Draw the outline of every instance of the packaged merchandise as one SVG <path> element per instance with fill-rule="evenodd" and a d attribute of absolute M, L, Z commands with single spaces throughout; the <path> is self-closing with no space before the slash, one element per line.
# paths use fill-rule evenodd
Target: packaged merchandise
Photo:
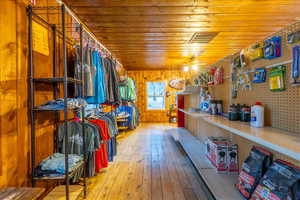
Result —
<path fill-rule="evenodd" d="M 241 172 L 240 172 L 236 186 L 239 191 L 246 199 L 250 199 L 251 196 L 259 182 L 271 164 L 272 160 L 272 154 L 269 152 L 259 147 L 252 147 L 252 148 L 249 155 L 244 162 L 242 166 Z"/>
<path fill-rule="evenodd" d="M 287 35 L 287 40 L 288 44 L 293 44 L 300 41 L 300 31 L 296 31 L 298 32 L 294 32 Z"/>
<path fill-rule="evenodd" d="M 271 59 L 276 58 L 281 56 L 281 37 L 279 36 L 275 36 L 269 39 L 265 40 L 264 45 L 264 58 L 269 59 Z"/>
<path fill-rule="evenodd" d="M 292 68 L 291 73 L 292 83 L 298 83 L 300 74 L 300 47 L 299 45 L 292 47 L 293 59 Z"/>
<path fill-rule="evenodd" d="M 236 144 L 229 144 L 227 150 L 227 171 L 230 173 L 238 173 L 239 169 L 238 160 L 238 145 Z"/>
<path fill-rule="evenodd" d="M 300 172 L 300 168 L 297 167 L 290 163 L 286 162 L 282 160 L 276 160 L 268 169 L 264 176 L 260 181 L 253 194 L 252 195 L 251 200 L 300 200 L 299 192 L 299 188 Z"/>
<path fill-rule="evenodd" d="M 276 92 L 279 91 L 284 91 L 285 89 L 285 79 L 286 67 L 284 66 L 277 66 L 279 67 L 272 68 L 269 73 L 269 87 L 270 91 Z"/>
<path fill-rule="evenodd" d="M 256 68 L 254 74 L 252 82 L 255 83 L 264 83 L 266 80 L 266 69 L 264 68 Z"/>
<path fill-rule="evenodd" d="M 251 120 L 250 125 L 254 127 L 264 127 L 264 107 L 263 107 L 261 102 L 256 102 L 251 108 Z"/>
<path fill-rule="evenodd" d="M 235 56 L 237 57 L 233 58 L 232 65 L 233 68 L 241 68 L 242 66 L 240 58 L 240 56 Z"/>
<path fill-rule="evenodd" d="M 250 48 L 248 52 L 249 52 L 249 56 L 252 61 L 255 61 L 263 58 L 264 57 L 263 48 L 264 45 L 263 42 L 259 42 L 261 43 L 258 43 L 254 45 Z"/>
<path fill-rule="evenodd" d="M 207 137 L 209 138 L 205 141 L 206 149 L 206 157 L 211 161 L 212 165 L 216 167 L 217 172 L 224 173 L 230 172 L 234 172 L 238 171 L 238 159 L 237 161 L 238 155 L 238 150 L 237 145 L 232 143 L 230 139 L 222 137 Z"/>

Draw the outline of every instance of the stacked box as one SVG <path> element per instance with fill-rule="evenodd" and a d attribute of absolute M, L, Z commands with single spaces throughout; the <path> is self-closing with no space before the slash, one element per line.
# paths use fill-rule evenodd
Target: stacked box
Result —
<path fill-rule="evenodd" d="M 206 157 L 211 161 L 212 165 L 216 167 L 217 172 L 224 173 L 230 172 L 231 173 L 237 173 L 238 171 L 238 149 L 236 144 L 233 144 L 231 140 L 227 138 L 221 137 L 208 137 L 206 141 L 205 140 L 206 152 Z"/>

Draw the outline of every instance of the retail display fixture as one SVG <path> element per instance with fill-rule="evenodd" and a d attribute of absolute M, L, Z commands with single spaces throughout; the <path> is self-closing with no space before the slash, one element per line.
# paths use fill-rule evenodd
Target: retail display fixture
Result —
<path fill-rule="evenodd" d="M 72 172 L 69 172 L 68 156 L 69 142 L 67 138 L 65 141 L 66 148 L 65 153 L 65 174 L 57 177 L 47 177 L 39 178 L 35 177 L 36 157 L 36 131 L 35 122 L 37 118 L 37 112 L 47 112 L 54 113 L 56 128 L 59 121 L 59 111 L 63 111 L 63 121 L 65 128 L 65 137 L 68 138 L 68 128 L 67 124 L 69 111 L 67 103 L 68 97 L 68 83 L 83 84 L 83 75 L 80 80 L 68 77 L 67 54 L 67 41 L 71 38 L 67 38 L 66 29 L 66 9 L 64 5 L 57 7 L 40 7 L 36 8 L 31 6 L 27 6 L 28 22 L 28 30 L 29 52 L 29 66 L 30 70 L 29 75 L 30 75 L 29 82 L 30 80 L 29 89 L 30 87 L 29 96 L 29 100 L 31 123 L 31 152 L 32 185 L 35 186 L 37 180 L 46 181 L 51 181 L 56 180 L 65 183 L 66 200 L 70 200 L 70 178 L 79 170 L 83 170 L 84 173 L 83 178 L 83 182 L 84 196 L 86 196 L 86 191 L 87 189 L 85 172 L 86 160 L 86 146 L 84 124 L 84 117 L 82 120 L 83 152 L 83 161 L 78 164 Z M 52 66 L 53 74 L 51 78 L 35 78 L 34 76 L 36 68 L 34 65 L 33 32 L 33 21 L 37 21 L 52 30 L 53 45 L 52 48 Z M 59 84 L 63 84 L 63 93 L 64 105 L 62 109 L 45 109 L 35 106 L 35 96 L 36 94 L 35 87 L 38 83 L 53 84 L 53 95 L 56 100 L 58 97 L 58 90 Z M 59 25 L 49 23 L 36 13 L 35 10 L 54 10 L 60 14 L 61 18 L 61 24 Z M 62 56 L 63 76 L 59 78 L 59 69 L 57 53 L 57 38 L 62 39 Z M 80 37 L 80 55 L 81 71 L 83 68 L 82 62 L 83 56 L 83 29 L 81 23 L 79 27 Z M 75 111 L 81 112 L 81 116 L 84 116 L 84 107 Z M 80 96 L 83 97 L 83 91 Z M 58 26 L 60 27 L 58 31 Z"/>

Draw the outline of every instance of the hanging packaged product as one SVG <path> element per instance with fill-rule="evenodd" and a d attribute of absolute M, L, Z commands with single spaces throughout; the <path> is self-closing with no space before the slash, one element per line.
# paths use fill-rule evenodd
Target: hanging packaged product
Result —
<path fill-rule="evenodd" d="M 211 68 L 208 72 L 208 78 L 209 76 L 208 80 L 209 78 L 208 85 L 214 85 L 214 75 L 216 71 L 216 68 L 212 67 L 214 68 Z"/>
<path fill-rule="evenodd" d="M 267 40 L 265 40 L 264 45 L 264 58 L 269 59 L 271 59 L 276 58 L 281 56 L 281 37 L 279 36 L 275 36 Z"/>
<path fill-rule="evenodd" d="M 260 181 L 253 194 L 252 195 L 251 200 L 299 200 L 300 196 L 299 195 L 298 186 L 300 179 L 300 168 L 290 163 L 286 162 L 282 160 L 276 160 L 268 169 L 264 176 Z"/>
<path fill-rule="evenodd" d="M 297 45 L 292 48 L 293 58 L 292 68 L 291 73 L 292 83 L 295 84 L 299 83 L 299 77 L 300 55 L 300 46 Z"/>
<path fill-rule="evenodd" d="M 242 65 L 241 64 L 240 56 L 235 56 L 237 57 L 233 58 L 232 65 L 233 68 L 241 68 Z"/>
<path fill-rule="evenodd" d="M 223 83 L 224 79 L 224 71 L 223 67 L 220 67 L 216 68 L 216 69 L 214 73 L 214 85 L 218 85 Z"/>
<path fill-rule="evenodd" d="M 272 160 L 272 154 L 269 152 L 259 147 L 252 147 L 252 148 L 249 155 L 244 162 L 242 166 L 242 168 L 238 178 L 238 182 L 236 186 L 239 191 L 246 199 L 250 199 L 251 196 L 259 182 L 271 164 Z"/>
<path fill-rule="evenodd" d="M 272 68 L 269 72 L 269 87 L 270 91 L 275 91 L 273 92 L 280 91 L 284 91 L 285 89 L 285 77 L 286 67 L 284 66 L 277 66 L 279 67 Z"/>
<path fill-rule="evenodd" d="M 294 32 L 287 35 L 287 40 L 288 44 L 293 44 L 300 41 L 300 31 L 296 31 L 298 32 Z"/>
<path fill-rule="evenodd" d="M 255 83 L 262 83 L 266 81 L 266 73 L 267 73 L 265 68 L 256 68 L 254 72 L 254 74 L 252 82 Z"/>
<path fill-rule="evenodd" d="M 240 59 L 241 67 L 245 67 L 247 65 L 246 61 L 245 50 L 241 50 L 240 55 Z"/>
<path fill-rule="evenodd" d="M 254 61 L 261 59 L 264 57 L 263 48 L 264 44 L 263 46 L 263 42 L 259 42 L 261 43 L 258 43 L 253 46 L 248 50 L 250 52 L 248 53 L 251 60 Z"/>

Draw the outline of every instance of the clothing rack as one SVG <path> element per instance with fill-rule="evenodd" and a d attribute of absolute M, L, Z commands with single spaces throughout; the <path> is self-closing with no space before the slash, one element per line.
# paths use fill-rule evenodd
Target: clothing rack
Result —
<path fill-rule="evenodd" d="M 28 22 L 28 31 L 29 53 L 29 69 L 30 67 L 29 76 L 29 97 L 30 114 L 31 124 L 31 150 L 32 186 L 35 186 L 37 180 L 46 181 L 51 181 L 55 180 L 59 182 L 64 181 L 65 183 L 65 190 L 66 200 L 70 200 L 70 178 L 74 175 L 76 171 L 83 169 L 83 185 L 84 197 L 86 197 L 87 188 L 85 170 L 87 157 L 86 152 L 87 152 L 86 147 L 84 124 L 85 122 L 84 117 L 82 117 L 83 153 L 83 162 L 80 162 L 70 174 L 69 172 L 68 159 L 69 151 L 68 153 L 69 143 L 68 139 L 65 140 L 65 144 L 66 148 L 65 153 L 65 172 L 64 176 L 54 177 L 43 177 L 41 178 L 35 177 L 36 157 L 36 136 L 35 121 L 37 112 L 47 112 L 55 113 L 55 119 L 56 129 L 59 118 L 59 111 L 63 111 L 63 120 L 65 128 L 65 137 L 68 138 L 68 128 L 67 124 L 68 120 L 68 84 L 71 83 L 77 84 L 83 86 L 83 72 L 80 80 L 68 77 L 67 54 L 67 39 L 65 26 L 66 24 L 66 9 L 64 5 L 53 9 L 59 10 L 61 17 L 61 25 L 62 29 L 61 31 L 57 30 L 57 24 L 50 24 L 40 16 L 34 12 L 34 8 L 31 6 L 27 6 Z M 35 67 L 34 64 L 33 41 L 33 37 L 32 26 L 33 20 L 38 21 L 52 30 L 53 43 L 52 62 L 53 73 L 51 78 L 34 78 Z M 52 84 L 54 97 L 56 100 L 58 97 L 58 84 L 63 84 L 63 90 L 64 108 L 59 110 L 55 109 L 45 109 L 35 106 L 35 85 L 39 83 Z M 62 57 L 63 63 L 63 77 L 57 77 L 57 69 L 59 65 L 57 65 L 57 44 L 56 40 L 59 33 L 62 37 L 62 45 L 63 53 Z M 82 61 L 83 57 L 82 48 L 83 41 L 82 40 L 83 29 L 80 23 L 80 56 L 81 70 L 83 70 L 83 66 Z M 81 109 L 72 111 L 81 112 L 81 116 L 83 116 L 85 111 L 84 106 Z M 39 7 L 38 10 L 43 9 L 47 10 L 47 7 Z M 83 90 L 81 93 L 83 97 Z"/>

